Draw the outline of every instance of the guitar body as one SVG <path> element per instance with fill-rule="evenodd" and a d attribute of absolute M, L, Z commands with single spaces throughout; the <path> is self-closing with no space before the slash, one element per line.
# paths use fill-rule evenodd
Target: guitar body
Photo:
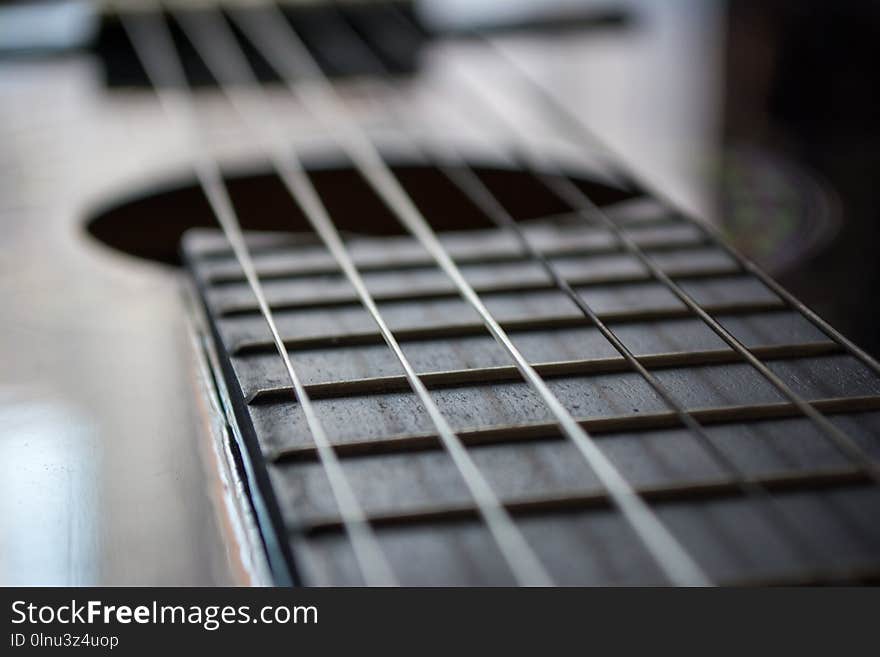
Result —
<path fill-rule="evenodd" d="M 141 188 L 146 170 L 162 176 L 176 164 L 174 138 L 160 145 L 166 131 L 161 116 L 144 95 L 127 100 L 108 98 L 93 60 L 81 57 L 56 62 L 10 66 L 3 79 L 16 90 L 6 92 L 3 107 L 3 266 L 2 389 L 7 439 L 3 464 L 4 584 L 192 584 L 235 583 L 235 577 L 215 515 L 195 436 L 206 433 L 205 409 L 194 404 L 198 376 L 181 301 L 179 274 L 171 268 L 115 252 L 90 238 L 85 228 L 93 207 Z"/>
<path fill-rule="evenodd" d="M 236 345 L 217 317 L 225 300 L 206 292 L 202 256 L 220 243 L 216 234 L 190 237 L 189 274 L 181 268 L 181 238 L 188 229 L 212 227 L 214 219 L 193 178 L 187 136 L 162 110 L 150 88 L 107 87 L 99 60 L 87 53 L 44 61 L 13 61 L 2 66 L 0 220 L 3 226 L 0 345 L 0 412 L 7 435 L 0 450 L 0 544 L 5 554 L 0 572 L 3 584 L 252 585 L 298 582 L 324 584 L 359 583 L 343 553 L 314 557 L 315 544 L 292 542 L 306 552 L 305 572 L 279 576 L 269 534 L 284 510 L 266 514 L 253 502 L 255 486 L 234 445 L 261 424 L 256 410 L 249 430 L 232 409 L 236 394 L 222 367 Z M 416 136 L 396 118 L 409 115 L 412 125 L 428 126 L 420 137 L 448 136 L 521 220 L 552 216 L 567 209 L 503 156 L 506 138 L 485 122 L 466 123 L 468 98 L 450 82 L 460 66 L 474 72 L 491 96 L 511 90 L 479 48 L 465 42 L 431 49 L 415 72 L 396 91 L 363 77 L 338 82 L 338 90 L 360 124 L 366 126 L 437 230 L 483 229 L 478 240 L 494 241 L 485 221 L 452 196 L 422 152 L 412 146 Z M 195 92 L 201 127 L 228 180 L 230 192 L 257 250 L 280 238 L 255 232 L 308 232 L 308 224 L 271 175 L 262 149 L 217 89 Z M 320 123 L 278 85 L 269 94 L 296 151 L 302 155 L 343 234 L 375 237 L 405 233 L 374 200 Z M 601 158 L 589 157 L 539 118 L 522 111 L 535 150 L 561 164 L 604 206 L 612 208 L 639 197 Z M 681 160 L 658 158 L 654 148 L 654 179 L 692 208 L 705 209 L 706 201 L 681 182 Z M 315 512 L 313 532 L 341 536 L 324 498 L 302 502 Z M 501 574 L 467 577 L 468 568 L 484 574 L 480 561 L 465 561 L 465 575 L 451 566 L 449 582 L 507 583 Z M 441 91 L 466 119 L 450 119 L 450 110 L 431 101 Z M 873 380 L 864 382 L 852 395 L 873 396 Z M 541 47 L 527 41 L 522 53 L 541 59 Z M 398 426 L 401 435 L 426 433 L 425 426 Z M 265 334 L 242 332 L 239 339 L 265 341 Z M 274 371 L 272 385 L 284 386 L 283 376 Z M 867 434 L 876 431 L 876 416 L 870 415 Z M 381 242 L 363 247 L 383 254 Z M 406 583 L 422 583 L 411 569 Z M 245 294 L 230 300 L 248 305 Z"/>

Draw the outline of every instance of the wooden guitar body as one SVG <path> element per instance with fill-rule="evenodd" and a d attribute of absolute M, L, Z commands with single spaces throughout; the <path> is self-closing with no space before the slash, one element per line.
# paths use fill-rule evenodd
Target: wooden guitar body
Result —
<path fill-rule="evenodd" d="M 254 297 L 195 178 L 190 136 L 162 110 L 151 88 L 107 87 L 98 58 L 82 53 L 54 60 L 6 62 L 0 72 L 0 219 L 3 227 L 0 344 L 0 550 L 0 580 L 5 584 L 249 585 L 364 583 L 315 447 Z M 603 447 L 634 489 L 706 567 L 714 583 L 861 582 L 876 578 L 880 537 L 868 519 L 879 506 L 870 458 L 877 456 L 880 379 L 869 362 L 715 240 L 713 233 L 651 196 L 600 152 L 589 152 L 523 103 L 481 48 L 464 41 L 425 48 L 416 70 L 392 78 L 361 75 L 334 81 L 346 109 L 364 130 L 489 307 L 571 415 Z M 201 132 L 222 172 L 282 334 L 330 428 L 333 449 L 348 470 L 371 527 L 402 584 L 514 584 L 426 416 L 375 329 L 267 161 L 266 151 L 217 88 L 194 91 Z M 278 84 L 268 87 L 269 100 L 292 150 L 297 153 L 406 353 L 469 451 L 558 584 L 655 584 L 667 580 L 614 510 L 618 501 L 591 472 L 479 320 L 358 172 L 325 125 Z M 605 231 L 589 224 L 509 154 L 510 139 L 497 124 L 470 116 L 471 96 L 453 83 L 462 67 L 488 95 L 506 97 L 533 153 L 556 164 L 610 218 L 795 394 L 776 389 Z M 559 267 L 682 407 L 672 410 L 602 337 L 593 325 L 442 172 L 430 154 L 439 141 L 451 144 L 502 205 Z M 806 556 L 752 517 L 751 506 L 778 492 L 793 491 L 780 506 L 815 550 Z M 823 435 L 825 414 L 834 418 L 830 433 L 849 431 L 859 450 L 836 450 Z M 694 446 L 707 437 L 733 460 L 736 478 Z M 706 430 L 705 436 L 688 436 L 684 414 Z M 541 46 L 525 40 L 521 54 L 541 56 Z M 755 542 L 737 541 L 737 526 Z"/>

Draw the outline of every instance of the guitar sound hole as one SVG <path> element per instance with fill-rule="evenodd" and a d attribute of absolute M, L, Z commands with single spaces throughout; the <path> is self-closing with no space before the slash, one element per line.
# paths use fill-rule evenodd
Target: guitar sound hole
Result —
<path fill-rule="evenodd" d="M 113 206 L 90 219 L 87 224 L 88 233 L 103 244 L 132 256 L 175 265 L 180 264 L 179 244 L 184 231 L 198 227 L 216 227 L 216 221 L 200 188 L 191 180 L 171 184 Z M 405 232 L 401 225 L 357 172 L 348 166 L 310 169 L 311 177 L 339 230 L 369 235 L 399 235 Z M 309 224 L 277 176 L 269 172 L 227 176 L 228 188 L 244 230 L 295 232 L 312 232 Z M 491 222 L 438 169 L 429 166 L 401 165 L 394 167 L 395 172 L 424 215 L 438 231 L 491 228 Z M 566 212 L 567 208 L 532 175 L 518 170 L 481 166 L 474 169 L 518 221 Z M 604 205 L 633 198 L 637 193 L 593 180 L 579 178 L 575 181 L 597 204 Z"/>

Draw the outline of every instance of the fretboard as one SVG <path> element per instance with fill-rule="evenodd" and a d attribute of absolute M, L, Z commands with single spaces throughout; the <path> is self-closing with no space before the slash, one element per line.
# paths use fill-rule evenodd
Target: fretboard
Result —
<path fill-rule="evenodd" d="M 865 468 L 678 299 L 603 227 L 564 214 L 523 224 L 530 239 L 680 405 L 706 430 L 702 438 L 683 426 L 680 418 L 507 232 L 484 231 L 442 234 L 443 244 L 501 326 L 559 399 L 693 558 L 718 584 L 854 582 L 876 579 L 880 570 L 880 489 Z M 308 237 L 263 234 L 249 236 L 251 252 L 281 335 L 359 502 L 398 580 L 405 585 L 512 585 L 511 574 L 430 419 L 376 325 L 326 249 Z M 346 243 L 384 317 L 430 394 L 550 575 L 563 585 L 663 584 L 666 580 L 585 461 L 562 435 L 553 416 L 434 261 L 410 238 L 353 237 Z M 263 316 L 235 258 L 219 235 L 202 230 L 186 237 L 185 254 L 205 306 L 224 384 L 232 400 L 252 487 L 271 511 L 261 529 L 280 545 L 296 581 L 310 585 L 359 585 L 362 579 L 311 434 Z M 699 226 L 652 203 L 632 203 L 609 209 L 610 215 L 655 262 L 792 390 L 873 458 L 880 456 L 880 376 L 754 276 Z M 735 467 L 735 477 L 701 441 L 705 436 Z M 769 503 L 793 530 L 785 531 L 761 508 Z M 773 499 L 750 494 L 757 487 Z"/>

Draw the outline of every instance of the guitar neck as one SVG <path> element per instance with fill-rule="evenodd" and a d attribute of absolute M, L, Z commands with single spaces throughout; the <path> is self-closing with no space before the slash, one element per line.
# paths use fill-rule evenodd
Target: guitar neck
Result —
<path fill-rule="evenodd" d="M 692 554 L 721 584 L 851 582 L 876 578 L 878 532 L 871 520 L 880 498 L 867 473 L 838 452 L 823 433 L 617 244 L 606 229 L 562 215 L 528 221 L 526 233 L 705 431 L 736 467 L 728 471 L 532 260 L 508 236 L 491 231 L 445 234 L 443 243 L 504 328 L 557 395 L 659 517 L 670 524 Z M 281 235 L 254 237 L 251 250 L 285 344 L 394 572 L 403 584 L 512 584 L 509 574 L 458 473 L 389 348 L 328 253 L 312 241 Z M 653 559 L 637 542 L 595 475 L 562 436 L 553 419 L 467 304 L 412 239 L 357 237 L 348 246 L 384 316 L 425 385 L 525 535 L 558 582 L 589 585 L 664 583 Z M 226 386 L 237 401 L 234 415 L 274 513 L 263 525 L 283 546 L 296 580 L 309 585 L 356 585 L 362 583 L 310 432 L 263 320 L 234 257 L 216 233 L 190 234 L 185 253 L 206 309 Z M 698 225 L 644 198 L 610 207 L 616 222 L 711 314 L 800 395 L 863 445 L 880 429 L 880 378 L 795 308 L 765 286 Z M 758 482 L 802 531 L 799 545 L 762 513 L 743 481 Z M 821 543 L 820 568 L 808 547 Z"/>

